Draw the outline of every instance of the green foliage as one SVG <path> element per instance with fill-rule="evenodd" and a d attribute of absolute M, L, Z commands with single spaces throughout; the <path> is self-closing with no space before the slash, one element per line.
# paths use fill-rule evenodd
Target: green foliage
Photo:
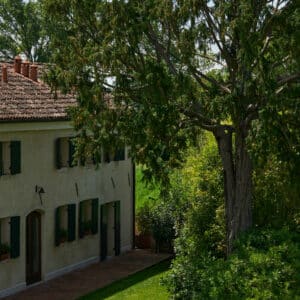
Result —
<path fill-rule="evenodd" d="M 232 255 L 226 260 L 220 258 L 216 258 L 212 255 L 199 251 L 198 256 L 180 255 L 173 262 L 172 269 L 165 282 L 176 299 L 224 299 L 225 294 L 227 299 L 298 299 L 300 296 L 300 249 L 299 245 L 300 239 L 299 233 L 293 233 L 283 229 L 281 230 L 255 230 L 242 236 L 236 243 Z"/>
<path fill-rule="evenodd" d="M 9 244 L 5 243 L 1 243 L 0 246 L 0 255 L 10 253 L 10 248 Z"/>
<path fill-rule="evenodd" d="M 48 45 L 49 41 L 49 37 L 47 34 L 47 20 L 44 20 L 39 2 L 33 1 L 11 0 L 1 0 L 0 3 L 0 58 L 7 59 L 13 59 L 16 55 L 23 54 L 31 61 L 35 61 L 44 62 L 49 60 L 49 56 L 50 54 Z"/>
<path fill-rule="evenodd" d="M 65 229 L 60 229 L 59 232 L 59 237 L 62 239 L 66 239 L 68 236 L 68 231 Z"/>
<path fill-rule="evenodd" d="M 147 203 L 146 203 L 137 211 L 136 218 L 136 223 L 138 232 L 142 234 L 149 234 L 151 233 L 152 225 L 152 210 L 151 206 Z"/>
<path fill-rule="evenodd" d="M 75 127 L 81 135 L 81 143 L 109 147 L 115 148 L 122 144 L 130 145 L 132 160 L 146 166 L 145 175 L 149 180 L 153 175 L 167 187 L 170 173 L 184 162 L 186 150 L 197 142 L 202 129 L 211 131 L 219 142 L 227 190 L 224 207 L 226 211 L 228 238 L 234 239 L 239 231 L 251 226 L 251 163 L 248 159 L 246 139 L 250 132 L 260 138 L 266 133 L 273 141 L 271 149 L 275 149 L 283 141 L 289 141 L 294 155 L 298 155 L 298 127 L 299 63 L 298 46 L 299 8 L 295 0 L 279 1 L 250 1 L 246 0 L 232 1 L 196 1 L 192 0 L 174 1 L 144 0 L 114 1 L 82 0 L 78 1 L 42 0 L 43 6 L 55 28 L 52 33 L 53 59 L 57 66 L 50 70 L 48 78 L 53 87 L 78 93 L 79 106 L 71 111 Z M 222 207 L 219 201 L 220 185 L 207 185 L 207 181 L 203 179 L 199 204 L 194 205 L 196 209 L 211 216 L 208 221 L 213 220 L 215 211 Z M 178 195 L 172 194 L 174 201 L 181 202 Z M 277 128 L 282 128 L 283 134 L 278 134 Z M 263 149 L 264 138 L 259 139 Z M 207 203 L 214 200 L 213 208 Z M 253 131 L 253 120 L 257 120 Z M 218 172 L 217 181 L 222 176 Z M 232 243 L 228 241 L 229 251 Z M 190 205 L 183 203 L 183 208 Z"/>
<path fill-rule="evenodd" d="M 146 182 L 143 178 L 143 167 L 139 165 L 137 166 L 136 167 L 136 209 L 138 212 L 140 208 L 147 203 L 150 205 L 154 202 L 154 203 L 158 201 L 160 193 L 160 189 L 158 184 Z"/>
<path fill-rule="evenodd" d="M 173 242 L 175 235 L 174 209 L 170 203 L 162 201 L 154 206 L 152 210 L 152 218 L 151 231 L 156 243 L 156 251 L 158 251 L 164 246 L 171 250 Z"/>
<path fill-rule="evenodd" d="M 201 141 L 200 150 L 193 148 L 189 150 L 184 167 L 173 174 L 171 178 L 171 188 L 168 197 L 168 202 L 173 203 L 174 211 L 174 217 L 179 238 L 176 244 L 176 250 L 177 254 L 185 253 L 186 244 L 192 243 L 195 247 L 194 255 L 198 255 L 198 251 L 211 251 L 218 256 L 224 256 L 225 252 L 225 218 L 224 213 L 222 181 L 223 180 L 221 164 L 218 154 L 217 146 L 212 135 L 206 134 Z"/>
<path fill-rule="evenodd" d="M 293 179 L 288 166 L 287 162 L 281 161 L 274 155 L 270 155 L 264 162 L 261 167 L 256 167 L 254 175 L 254 208 L 253 212 L 254 216 L 254 224 L 261 227 L 264 226 L 269 226 L 274 228 L 280 228 L 284 225 L 287 225 L 295 229 L 297 228 L 297 213 L 299 216 L 300 206 L 299 202 L 300 196 L 299 182 L 295 182 L 296 177 Z M 298 175 L 298 181 L 300 178 Z"/>

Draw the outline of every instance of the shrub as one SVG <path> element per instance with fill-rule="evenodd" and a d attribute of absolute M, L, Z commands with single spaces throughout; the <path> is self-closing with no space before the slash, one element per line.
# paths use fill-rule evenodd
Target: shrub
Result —
<path fill-rule="evenodd" d="M 136 223 L 137 229 L 140 234 L 151 234 L 152 226 L 152 210 L 149 204 L 148 203 L 144 203 L 144 205 L 140 207 L 136 215 Z"/>
<path fill-rule="evenodd" d="M 162 250 L 162 248 L 167 248 L 164 250 L 172 251 L 172 244 L 175 237 L 174 220 L 173 214 L 172 207 L 169 203 L 165 202 L 161 202 L 154 206 L 152 211 L 151 230 L 154 239 L 156 243 L 156 251 L 158 252 Z"/>
<path fill-rule="evenodd" d="M 300 295 L 300 250 L 299 246 L 300 238 L 300 234 L 283 229 L 281 230 L 256 230 L 244 235 L 237 241 L 232 255 L 226 260 L 222 258 L 217 258 L 207 252 L 201 253 L 197 256 L 189 256 L 188 249 L 186 255 L 181 255 L 174 260 L 171 271 L 165 281 L 171 293 L 173 293 L 175 299 L 299 299 Z M 196 245 L 190 245 L 190 248 Z"/>

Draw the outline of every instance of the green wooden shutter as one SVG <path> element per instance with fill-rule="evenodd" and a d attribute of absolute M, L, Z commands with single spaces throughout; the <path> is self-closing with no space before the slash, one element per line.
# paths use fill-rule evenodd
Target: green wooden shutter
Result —
<path fill-rule="evenodd" d="M 101 261 L 105 260 L 107 256 L 107 234 L 107 228 L 108 212 L 107 205 L 105 204 L 103 205 L 101 205 L 101 221 L 100 242 L 101 240 L 100 249 L 100 255 Z"/>
<path fill-rule="evenodd" d="M 10 218 L 10 244 L 11 248 L 10 253 L 11 258 L 16 258 L 20 256 L 20 216 L 15 216 Z"/>
<path fill-rule="evenodd" d="M 114 204 L 114 220 L 115 238 L 115 245 L 114 247 L 115 251 L 115 255 L 118 256 L 120 254 L 121 242 L 120 222 L 120 201 L 116 201 Z"/>
<path fill-rule="evenodd" d="M 19 141 L 12 141 L 10 144 L 11 162 L 11 164 L 10 168 L 11 174 L 17 174 L 21 172 L 21 142 Z"/>
<path fill-rule="evenodd" d="M 69 153 L 68 158 L 69 156 L 68 163 L 69 167 L 73 167 L 74 156 L 75 152 L 75 147 L 74 143 L 72 139 L 69 139 Z"/>
<path fill-rule="evenodd" d="M 80 202 L 79 205 L 79 227 L 78 225 L 79 233 L 79 238 L 83 238 L 84 236 L 83 215 L 83 202 Z"/>
<path fill-rule="evenodd" d="M 91 227 L 92 234 L 97 234 L 98 230 L 98 214 L 99 216 L 98 211 L 98 199 L 93 199 L 92 202 L 92 229 Z"/>
<path fill-rule="evenodd" d="M 61 138 L 57 138 L 59 139 L 56 139 L 55 144 L 55 164 L 57 169 L 60 169 L 62 167 L 61 162 Z"/>
<path fill-rule="evenodd" d="M 68 241 L 74 241 L 76 237 L 76 204 L 69 204 L 68 207 Z"/>
<path fill-rule="evenodd" d="M 104 154 L 104 161 L 105 163 L 109 163 L 110 161 L 110 155 L 108 151 L 105 151 Z"/>
<path fill-rule="evenodd" d="M 55 211 L 55 246 L 59 246 L 60 244 L 60 207 L 57 207 Z"/>
<path fill-rule="evenodd" d="M 3 153 L 2 148 L 3 146 L 1 141 L 0 144 L 0 176 L 3 175 Z"/>

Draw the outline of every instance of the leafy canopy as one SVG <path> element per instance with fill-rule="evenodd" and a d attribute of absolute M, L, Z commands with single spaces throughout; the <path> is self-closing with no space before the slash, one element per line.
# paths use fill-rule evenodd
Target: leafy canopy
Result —
<path fill-rule="evenodd" d="M 95 134 L 91 143 L 109 145 L 122 142 L 130 145 L 133 157 L 155 170 L 158 177 L 163 177 L 170 166 L 176 166 L 182 158 L 182 151 L 198 134 L 200 128 L 215 131 L 220 128 L 234 132 L 243 132 L 246 137 L 253 119 L 282 121 L 272 123 L 273 127 L 282 127 L 291 135 L 298 120 L 294 117 L 298 104 L 299 75 L 299 42 L 299 8 L 296 1 L 246 1 L 196 1 L 192 0 L 178 1 L 139 0 L 123 1 L 69 1 L 43 0 L 44 7 L 55 23 L 57 30 L 53 33 L 54 57 L 58 67 L 49 74 L 49 81 L 68 91 L 75 89 L 79 95 L 80 107 L 73 112 L 75 127 L 84 133 L 89 130 Z M 106 94 L 109 90 L 114 100 Z"/>
<path fill-rule="evenodd" d="M 10 0 L 0 0 L 0 59 L 12 59 L 19 54 L 23 54 L 31 61 L 38 61 L 43 62 L 48 61 L 50 52 L 48 48 L 49 38 L 46 33 L 46 20 L 43 19 L 41 12 L 41 8 L 39 3 L 34 1 Z"/>

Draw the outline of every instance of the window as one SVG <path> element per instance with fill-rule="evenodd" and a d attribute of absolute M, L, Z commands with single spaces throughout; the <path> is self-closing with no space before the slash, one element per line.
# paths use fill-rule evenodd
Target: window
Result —
<path fill-rule="evenodd" d="M 20 217 L 18 216 L 14 216 L 16 217 L 4 218 L 0 219 L 0 260 L 8 259 L 9 257 L 12 258 L 17 258 L 20 254 Z"/>
<path fill-rule="evenodd" d="M 55 143 L 56 163 L 56 168 L 59 169 L 66 167 L 73 167 L 74 158 L 75 148 L 74 144 L 71 138 L 65 137 L 62 138 L 58 138 Z"/>
<path fill-rule="evenodd" d="M 70 242 L 75 240 L 76 224 L 76 204 L 71 204 L 62 206 L 56 208 L 55 215 L 55 245 L 58 246 L 62 243 L 66 242 L 66 241 Z"/>
<path fill-rule="evenodd" d="M 109 163 L 111 161 L 121 161 L 125 160 L 125 147 L 119 147 L 111 154 L 108 150 L 104 150 L 104 155 L 103 160 L 105 163 Z"/>
<path fill-rule="evenodd" d="M 80 165 L 83 166 L 92 166 L 99 162 L 100 164 L 101 162 L 101 152 L 99 151 L 94 151 L 93 153 L 89 152 L 90 153 L 82 153 L 80 156 Z"/>
<path fill-rule="evenodd" d="M 0 175 L 7 175 L 12 174 L 12 175 L 16 174 L 21 173 L 21 145 L 20 141 L 13 141 L 7 142 L 3 141 L 5 142 L 0 142 Z"/>
<path fill-rule="evenodd" d="M 125 147 L 120 147 L 122 148 L 118 148 L 115 150 L 114 157 L 114 161 L 120 161 L 125 160 Z"/>
<path fill-rule="evenodd" d="M 94 234 L 98 233 L 98 199 L 91 199 L 89 200 L 85 200 L 80 202 L 79 211 L 79 237 L 82 238 L 87 235 Z"/>

